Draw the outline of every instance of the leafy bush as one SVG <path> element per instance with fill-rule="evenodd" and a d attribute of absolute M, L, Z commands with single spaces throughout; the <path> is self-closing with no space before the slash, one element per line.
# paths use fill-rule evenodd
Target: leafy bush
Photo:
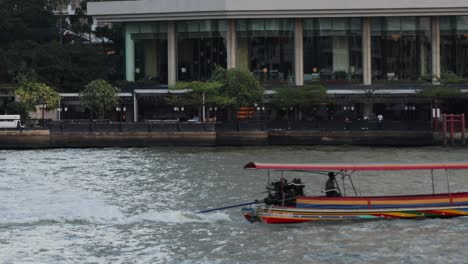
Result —
<path fill-rule="evenodd" d="M 323 101 L 325 97 L 326 93 L 326 89 L 322 86 L 318 85 L 318 86 L 291 87 L 279 88 L 275 89 L 276 94 L 272 102 L 274 106 L 275 106 L 281 109 L 286 108 L 292 106 L 301 107 L 305 107 L 313 105 Z"/>
<path fill-rule="evenodd" d="M 80 94 L 82 104 L 84 108 L 89 110 L 93 114 L 97 114 L 100 119 L 103 119 L 106 112 L 109 111 L 118 104 L 119 99 L 117 94 L 119 90 L 111 85 L 107 81 L 100 79 L 93 81 L 86 85 L 84 90 Z"/>
<path fill-rule="evenodd" d="M 237 69 L 231 69 L 227 70 L 223 68 L 219 67 L 214 70 L 212 77 L 212 81 L 218 82 L 222 84 L 222 87 L 220 87 L 220 95 L 225 97 L 234 99 L 233 105 L 237 107 L 253 105 L 254 103 L 261 102 L 263 98 L 264 93 L 264 89 L 260 83 L 251 72 L 243 70 Z"/>
<path fill-rule="evenodd" d="M 43 83 L 33 82 L 23 82 L 17 86 L 17 88 L 15 91 L 16 95 L 20 98 L 21 102 L 24 103 L 28 111 L 34 111 L 37 105 L 46 105 L 47 109 L 52 109 L 57 107 L 59 103 L 60 99 L 60 94 L 52 88 Z"/>
<path fill-rule="evenodd" d="M 422 89 L 419 93 L 420 96 L 432 98 L 450 98 L 457 97 L 462 95 L 462 93 L 460 89 L 455 87 L 439 86 L 433 86 Z"/>

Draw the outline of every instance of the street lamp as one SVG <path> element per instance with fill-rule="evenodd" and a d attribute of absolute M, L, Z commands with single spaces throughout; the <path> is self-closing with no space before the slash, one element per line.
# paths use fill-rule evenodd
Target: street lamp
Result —
<path fill-rule="evenodd" d="M 208 112 L 209 121 L 213 121 L 216 122 L 217 117 L 217 113 L 218 107 L 216 106 L 212 107 L 209 107 L 209 114 Z M 211 120 L 210 116 L 211 116 L 210 114 L 211 112 L 215 112 L 215 114 L 213 118 Z"/>
<path fill-rule="evenodd" d="M 127 110 L 126 106 L 117 106 L 116 109 L 116 111 L 119 115 L 119 122 L 123 122 L 123 117 L 125 114 Z"/>
<path fill-rule="evenodd" d="M 181 112 L 185 111 L 185 107 L 183 106 L 174 106 L 174 112 L 176 112 L 177 119 L 178 123 L 180 121 L 179 112 Z"/>
<path fill-rule="evenodd" d="M 264 106 L 259 106 L 256 104 L 255 103 L 256 107 L 256 111 L 260 113 L 261 117 L 260 119 L 262 120 L 264 116 L 265 108 Z"/>
<path fill-rule="evenodd" d="M 47 107 L 47 105 L 46 104 L 42 104 L 42 126 L 44 129 L 45 125 L 45 110 Z"/>
<path fill-rule="evenodd" d="M 64 106 L 59 107 L 57 108 L 58 114 L 58 120 L 61 121 L 62 119 L 61 113 L 64 112 L 64 113 L 68 111 L 68 108 Z M 65 118 L 65 117 L 66 116 L 62 117 Z"/>
<path fill-rule="evenodd" d="M 122 113 L 122 108 L 118 106 L 115 108 L 115 110 L 117 113 L 119 122 L 122 122 L 122 116 L 121 111 Z"/>
<path fill-rule="evenodd" d="M 122 131 L 122 126 L 123 118 L 125 114 L 127 109 L 126 110 L 126 106 L 117 106 L 116 109 L 117 114 L 118 112 L 119 118 L 118 117 L 119 125 L 119 130 Z"/>

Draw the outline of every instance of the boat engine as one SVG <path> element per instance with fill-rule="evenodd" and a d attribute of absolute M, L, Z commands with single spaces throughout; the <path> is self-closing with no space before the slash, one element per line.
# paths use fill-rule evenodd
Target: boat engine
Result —
<path fill-rule="evenodd" d="M 296 197 L 304 195 L 304 189 L 305 185 L 303 183 L 300 178 L 296 178 L 289 182 L 284 177 L 279 180 L 270 182 L 267 186 L 268 196 L 265 200 L 266 205 L 294 206 L 296 205 Z"/>

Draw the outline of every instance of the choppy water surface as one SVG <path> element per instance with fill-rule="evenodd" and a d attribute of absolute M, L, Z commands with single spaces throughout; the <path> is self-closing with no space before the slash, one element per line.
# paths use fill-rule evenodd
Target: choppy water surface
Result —
<path fill-rule="evenodd" d="M 247 223 L 242 217 L 239 209 L 204 215 L 194 215 L 194 211 L 210 207 L 247 201 L 262 197 L 267 176 L 262 172 L 243 171 L 241 167 L 249 161 L 272 162 L 404 162 L 453 161 L 468 160 L 468 150 L 444 148 L 380 148 L 330 147 L 286 148 L 217 148 L 89 149 L 14 151 L 0 151 L 0 263 L 364 263 L 466 263 L 468 258 L 468 218 L 441 220 L 398 220 L 328 224 L 313 223 L 285 226 L 271 226 Z M 372 172 L 356 175 L 359 191 L 365 194 L 389 194 L 422 193 L 431 192 L 429 173 L 415 172 L 408 173 L 394 172 L 378 173 Z M 320 191 L 325 181 L 324 177 L 301 174 L 307 185 L 307 192 L 311 194 Z M 468 190 L 468 178 L 461 172 L 450 172 L 451 190 Z M 446 191 L 445 173 L 439 172 L 436 176 L 437 191 Z"/>

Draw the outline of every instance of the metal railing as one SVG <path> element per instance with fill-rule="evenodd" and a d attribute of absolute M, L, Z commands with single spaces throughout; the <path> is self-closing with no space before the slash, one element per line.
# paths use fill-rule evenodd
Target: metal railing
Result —
<path fill-rule="evenodd" d="M 91 122 L 88 120 L 84 121 L 64 122 L 47 122 L 45 126 L 53 132 L 212 132 L 235 131 L 376 131 L 380 130 L 385 131 L 431 131 L 431 121 L 386 121 L 382 122 L 365 120 L 359 120 L 346 122 L 338 120 L 289 121 L 285 120 L 259 121 L 240 121 L 212 123 L 188 122 L 166 121 L 156 121 L 132 123 L 125 122 L 97 121 Z"/>
<path fill-rule="evenodd" d="M 215 131 L 213 123 L 201 123 L 179 122 L 140 122 L 136 123 L 124 122 L 89 122 L 51 122 L 46 125 L 53 132 L 211 132 Z"/>

